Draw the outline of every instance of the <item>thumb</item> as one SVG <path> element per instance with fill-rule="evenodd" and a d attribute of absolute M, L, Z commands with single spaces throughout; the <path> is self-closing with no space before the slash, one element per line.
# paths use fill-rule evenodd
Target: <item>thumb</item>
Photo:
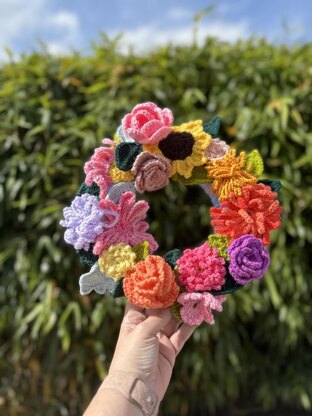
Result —
<path fill-rule="evenodd" d="M 155 310 L 150 310 L 146 311 L 147 315 L 148 315 L 147 319 L 140 323 L 139 326 L 140 328 L 143 332 L 146 338 L 154 336 L 156 336 L 159 331 L 165 327 L 167 323 L 171 320 L 172 315 L 170 310 L 168 309 L 153 309 Z"/>

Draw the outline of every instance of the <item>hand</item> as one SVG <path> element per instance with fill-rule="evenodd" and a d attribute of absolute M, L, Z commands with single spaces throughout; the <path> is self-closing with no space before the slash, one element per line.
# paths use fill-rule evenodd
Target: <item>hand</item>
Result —
<path fill-rule="evenodd" d="M 130 372 L 145 378 L 160 400 L 162 400 L 170 381 L 174 364 L 178 354 L 187 340 L 191 335 L 195 328 L 183 323 L 182 324 L 174 317 L 169 309 L 151 310 L 145 310 L 129 303 L 127 303 L 114 356 L 110 368 L 109 373 L 116 371 L 121 371 Z"/>

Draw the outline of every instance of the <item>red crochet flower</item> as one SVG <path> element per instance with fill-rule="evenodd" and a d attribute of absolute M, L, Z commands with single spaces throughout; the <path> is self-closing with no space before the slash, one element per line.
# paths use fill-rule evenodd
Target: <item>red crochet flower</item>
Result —
<path fill-rule="evenodd" d="M 242 196 L 231 195 L 228 200 L 222 202 L 219 208 L 214 207 L 210 209 L 210 214 L 212 219 L 211 223 L 214 228 L 215 233 L 229 237 L 231 241 L 245 234 L 252 234 L 263 241 L 263 245 L 270 245 L 270 240 L 269 231 L 276 229 L 280 226 L 280 216 L 282 209 L 279 205 L 279 201 L 275 200 L 277 193 L 272 191 L 270 187 L 263 184 L 247 185 L 242 188 Z"/>
<path fill-rule="evenodd" d="M 224 277 L 226 273 L 226 270 L 224 266 L 225 260 L 218 256 L 218 249 L 216 248 L 212 249 L 208 243 L 204 243 L 204 244 L 192 250 L 188 249 L 184 250 L 182 257 L 177 262 L 179 269 L 179 275 L 178 279 L 180 284 L 186 287 L 187 292 L 199 291 L 220 290 L 225 281 Z"/>

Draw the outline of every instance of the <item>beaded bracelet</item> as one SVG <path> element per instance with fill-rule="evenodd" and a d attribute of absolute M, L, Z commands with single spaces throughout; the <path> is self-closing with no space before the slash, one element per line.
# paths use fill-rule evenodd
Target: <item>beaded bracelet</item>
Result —
<path fill-rule="evenodd" d="M 210 123 L 199 120 L 173 125 L 173 112 L 167 108 L 162 109 L 152 102 L 135 105 L 131 112 L 124 117 L 114 139 L 104 139 L 102 146 L 96 148 L 92 157 L 84 166 L 85 178 L 70 206 L 63 209 L 64 219 L 59 223 L 66 228 L 64 240 L 75 247 L 82 262 L 92 268 L 89 272 L 82 275 L 79 280 L 81 294 L 86 295 L 93 291 L 115 297 L 125 296 L 128 301 L 143 308 L 170 308 L 177 318 L 190 325 L 200 325 L 203 321 L 214 324 L 213 310 L 221 311 L 226 294 L 231 293 L 254 280 L 262 278 L 269 265 L 270 258 L 267 248 L 270 244 L 270 232 L 280 226 L 281 207 L 277 198 L 277 193 L 281 187 L 280 181 L 263 179 L 263 161 L 257 149 L 247 153 L 243 151 L 239 153 L 218 137 L 220 118 L 216 116 Z M 186 186 L 200 185 L 209 197 L 212 205 L 210 209 L 211 224 L 214 231 L 204 243 L 193 249 L 187 248 L 182 252 L 175 247 L 163 256 L 154 254 L 158 247 L 156 240 L 148 231 L 146 216 L 149 206 L 145 200 L 136 201 L 136 193 L 152 192 L 166 187 L 170 181 L 178 181 Z"/>

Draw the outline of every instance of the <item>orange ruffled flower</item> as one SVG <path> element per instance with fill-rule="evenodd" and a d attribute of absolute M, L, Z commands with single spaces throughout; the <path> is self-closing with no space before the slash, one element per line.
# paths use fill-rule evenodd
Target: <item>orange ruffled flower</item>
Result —
<path fill-rule="evenodd" d="M 236 149 L 231 149 L 222 159 L 216 160 L 209 163 L 206 168 L 207 169 L 208 177 L 214 179 L 211 189 L 213 193 L 219 196 L 219 200 L 222 201 L 227 200 L 231 193 L 238 195 L 242 194 L 241 188 L 246 185 L 252 184 L 256 184 L 257 178 L 247 172 L 244 168 L 246 161 L 246 153 L 242 152 L 236 157 Z"/>
<path fill-rule="evenodd" d="M 175 301 L 179 294 L 179 288 L 176 283 L 174 273 L 170 266 L 165 261 L 161 256 L 148 255 L 146 259 L 137 263 L 134 269 L 127 273 L 123 281 L 123 290 L 128 301 L 143 308 L 165 308 L 171 306 Z"/>
<path fill-rule="evenodd" d="M 228 200 L 221 203 L 221 207 L 218 208 L 214 207 L 210 209 L 210 214 L 212 219 L 211 223 L 214 228 L 215 233 L 229 237 L 231 241 L 245 234 L 252 234 L 262 240 L 264 245 L 270 245 L 270 240 L 269 231 L 276 229 L 280 226 L 280 216 L 282 209 L 279 205 L 279 201 L 275 200 L 277 193 L 271 191 L 270 187 L 263 184 L 254 184 L 256 185 L 244 186 L 242 189 L 242 196 L 237 196 L 232 194 Z"/>

